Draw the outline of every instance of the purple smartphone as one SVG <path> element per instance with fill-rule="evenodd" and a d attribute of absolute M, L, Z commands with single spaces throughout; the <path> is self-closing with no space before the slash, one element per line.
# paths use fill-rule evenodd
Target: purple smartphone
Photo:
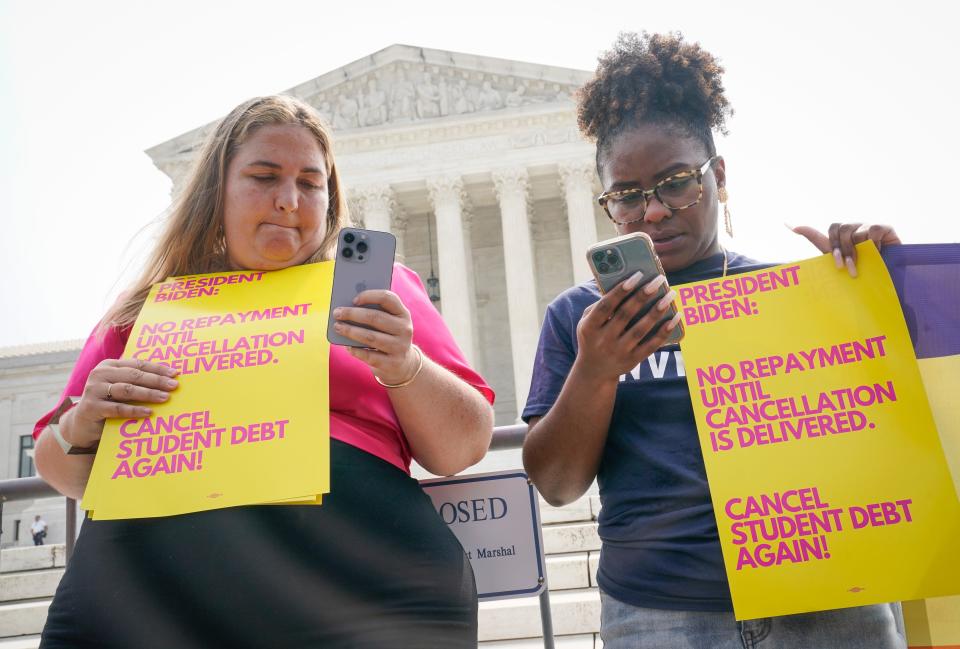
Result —
<path fill-rule="evenodd" d="M 354 307 L 353 301 L 357 294 L 370 289 L 390 289 L 395 255 L 396 240 L 392 233 L 354 228 L 343 228 L 339 234 L 327 330 L 327 337 L 330 343 L 345 346 L 364 347 L 363 344 L 338 334 L 333 329 L 334 322 L 333 311 L 338 307 Z M 380 308 L 376 306 L 369 306 L 365 308 Z"/>

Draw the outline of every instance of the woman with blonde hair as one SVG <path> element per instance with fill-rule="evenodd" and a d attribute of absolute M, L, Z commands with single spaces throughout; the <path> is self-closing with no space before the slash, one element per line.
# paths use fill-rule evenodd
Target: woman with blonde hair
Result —
<path fill-rule="evenodd" d="M 492 390 L 467 364 L 413 271 L 395 264 L 392 290 L 362 292 L 356 306 L 336 311 L 338 333 L 363 343 L 368 348 L 330 348 L 331 491 L 320 506 L 238 507 L 165 518 L 84 522 L 73 556 L 51 605 L 41 647 L 465 647 L 476 647 L 476 593 L 472 571 L 462 549 L 409 473 L 411 457 L 436 474 L 453 474 L 477 462 L 488 448 L 492 427 Z M 106 418 L 142 418 L 152 414 L 148 404 L 177 399 L 176 372 L 163 365 L 119 358 L 151 284 L 173 276 L 231 270 L 273 270 L 329 259 L 348 215 L 327 128 L 312 107 L 288 96 L 253 98 L 234 109 L 210 135 L 141 277 L 108 313 L 85 344 L 59 404 L 35 425 L 36 461 L 40 474 L 66 496 L 82 497 Z M 67 396 L 83 395 L 72 408 Z"/>

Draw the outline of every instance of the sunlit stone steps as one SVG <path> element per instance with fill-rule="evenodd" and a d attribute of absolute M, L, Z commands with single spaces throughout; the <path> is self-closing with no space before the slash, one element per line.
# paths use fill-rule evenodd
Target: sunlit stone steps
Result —
<path fill-rule="evenodd" d="M 0 632 L 5 637 L 13 637 L 34 634 L 38 634 L 42 631 L 50 604 L 51 598 L 5 603 L 0 608 Z"/>
<path fill-rule="evenodd" d="M 34 634 L 32 635 L 14 637 L 0 638 L 0 649 L 38 649 L 40 641 L 40 634 Z"/>
<path fill-rule="evenodd" d="M 566 506 L 558 508 L 551 507 L 541 499 L 540 508 L 553 627 L 556 647 L 560 649 L 598 649 L 603 645 L 599 638 L 599 593 L 596 586 L 596 573 L 599 557 L 600 542 L 597 532 L 596 518 L 599 512 L 599 498 L 594 494 L 589 494 Z M 479 609 L 480 646 L 484 649 L 531 649 L 543 647 L 542 626 L 538 597 L 481 602 Z"/>
<path fill-rule="evenodd" d="M 481 603 L 479 617 L 479 637 L 480 641 L 518 639 L 534 637 L 542 635 L 542 628 L 538 598 L 522 598 Z M 559 591 L 551 591 L 550 598 L 554 635 L 571 635 L 595 633 L 599 631 L 599 609 L 600 605 L 599 592 L 594 588 Z"/>
<path fill-rule="evenodd" d="M 48 569 L 11 573 L 0 575 L 0 602 L 9 602 L 41 598 L 52 598 L 64 572 L 64 568 L 52 568 Z"/>
<path fill-rule="evenodd" d="M 0 552 L 0 649 L 28 649 L 39 645 L 39 634 L 42 630 L 51 601 L 64 571 L 65 559 L 65 548 L 63 544 L 20 547 L 6 549 Z"/>
<path fill-rule="evenodd" d="M 61 544 L 52 544 L 48 545 L 19 547 L 4 549 L 0 555 L 0 574 L 5 573 L 28 571 L 59 567 L 62 568 L 65 564 L 65 546 Z"/>

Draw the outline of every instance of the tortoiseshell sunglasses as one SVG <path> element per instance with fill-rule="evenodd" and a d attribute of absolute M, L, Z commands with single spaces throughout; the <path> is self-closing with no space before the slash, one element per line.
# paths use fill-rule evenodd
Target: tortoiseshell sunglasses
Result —
<path fill-rule="evenodd" d="M 697 204 L 702 196 L 702 178 L 707 168 L 720 156 L 713 156 L 697 167 L 676 173 L 660 181 L 651 190 L 637 187 L 611 192 L 604 192 L 597 197 L 597 201 L 613 222 L 622 225 L 644 219 L 649 197 L 655 195 L 664 206 L 673 211 L 688 208 Z"/>

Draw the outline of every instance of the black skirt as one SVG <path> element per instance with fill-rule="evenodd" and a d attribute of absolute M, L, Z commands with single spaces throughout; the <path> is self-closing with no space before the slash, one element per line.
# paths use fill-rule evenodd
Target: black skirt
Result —
<path fill-rule="evenodd" d="M 240 507 L 165 518 L 118 521 L 84 521 L 74 553 L 52 603 L 40 645 L 43 649 L 110 647 L 138 649 L 247 648 L 475 648 L 477 643 L 477 598 L 473 573 L 461 545 L 441 520 L 417 482 L 392 465 L 344 443 L 331 440 L 331 493 L 325 496 L 322 506 L 264 506 Z"/>

